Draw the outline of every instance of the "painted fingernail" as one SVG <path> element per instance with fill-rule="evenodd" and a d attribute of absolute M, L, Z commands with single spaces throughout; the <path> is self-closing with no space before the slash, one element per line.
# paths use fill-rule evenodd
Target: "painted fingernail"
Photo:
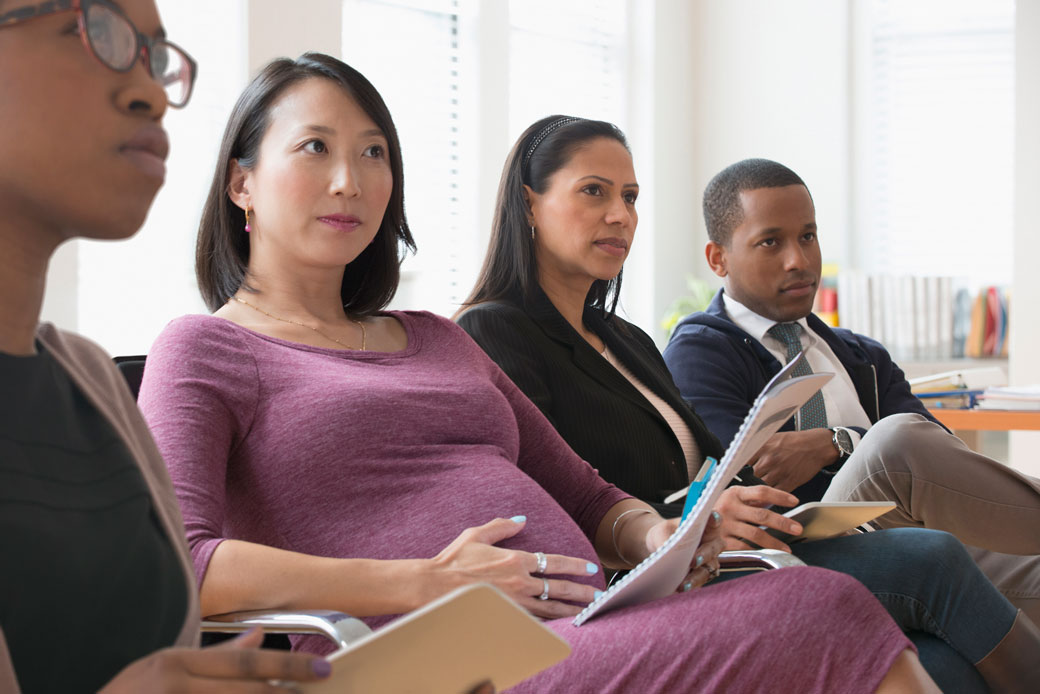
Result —
<path fill-rule="evenodd" d="M 330 662 L 323 658 L 312 660 L 311 664 L 312 670 L 316 676 L 324 678 L 329 676 L 332 670 L 332 666 Z"/>
<path fill-rule="evenodd" d="M 597 573 L 599 569 L 598 565 L 589 561 L 586 566 L 586 570 L 588 574 L 592 575 Z"/>
<path fill-rule="evenodd" d="M 247 639 L 258 631 L 262 628 L 258 626 L 253 626 L 235 637 L 236 640 L 243 640 Z"/>
<path fill-rule="evenodd" d="M 682 585 L 683 592 L 689 592 L 693 587 L 692 581 L 687 581 Z"/>
<path fill-rule="evenodd" d="M 721 516 L 718 511 L 713 511 L 712 516 L 716 525 L 721 524 L 722 520 Z"/>
<path fill-rule="evenodd" d="M 696 557 L 695 568 L 699 568 L 704 562 L 704 559 L 702 555 L 699 555 Z"/>
<path fill-rule="evenodd" d="M 594 600 L 598 600 L 604 593 L 603 591 L 597 590 L 594 593 Z"/>
<path fill-rule="evenodd" d="M 516 523 L 522 523 L 526 521 L 526 516 L 524 515 L 518 515 L 513 517 L 509 520 L 511 520 Z"/>

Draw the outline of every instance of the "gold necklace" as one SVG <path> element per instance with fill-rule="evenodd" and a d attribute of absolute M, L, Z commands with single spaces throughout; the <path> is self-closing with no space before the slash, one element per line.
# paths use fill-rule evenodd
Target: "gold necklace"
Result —
<path fill-rule="evenodd" d="M 327 340 L 334 342 L 346 349 L 353 349 L 353 348 L 313 327 L 300 322 L 282 318 L 275 316 L 260 308 L 236 296 L 231 296 L 228 301 L 234 300 L 247 306 L 273 319 L 284 323 L 291 324 L 310 329 Z M 345 314 L 348 320 L 356 324 L 361 330 L 362 337 L 360 351 L 366 351 L 367 341 L 367 332 L 363 323 Z"/>

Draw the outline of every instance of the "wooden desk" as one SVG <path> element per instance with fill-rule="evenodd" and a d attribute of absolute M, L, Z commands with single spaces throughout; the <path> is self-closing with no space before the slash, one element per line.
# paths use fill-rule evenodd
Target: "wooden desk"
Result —
<path fill-rule="evenodd" d="M 1040 411 L 977 410 L 930 408 L 929 412 L 974 450 L 978 450 L 978 431 L 1040 430 Z"/>

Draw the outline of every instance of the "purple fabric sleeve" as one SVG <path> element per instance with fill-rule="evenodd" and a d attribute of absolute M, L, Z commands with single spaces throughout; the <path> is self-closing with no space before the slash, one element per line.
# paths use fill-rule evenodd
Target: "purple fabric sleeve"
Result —
<path fill-rule="evenodd" d="M 200 586 L 213 551 L 224 538 L 226 467 L 236 436 L 249 430 L 258 394 L 256 364 L 246 342 L 234 340 L 223 321 L 216 319 L 203 323 L 189 317 L 172 322 L 160 335 L 149 354 L 138 401 L 166 461 L 184 516 L 187 537 Z"/>
<path fill-rule="evenodd" d="M 184 515 L 188 539 L 200 585 L 215 547 L 227 536 L 323 556 L 395 558 L 387 547 L 399 547 L 406 556 L 433 556 L 464 529 L 499 516 L 528 515 L 526 531 L 502 545 L 596 559 L 590 543 L 606 510 L 628 496 L 608 483 L 570 450 L 546 419 L 464 332 L 448 320 L 427 313 L 395 313 L 410 335 L 406 350 L 389 354 L 308 347 L 261 335 L 212 316 L 188 316 L 172 322 L 162 333 L 149 355 L 139 401 L 168 466 Z M 377 523 L 385 517 L 382 545 L 361 541 L 356 522 Z M 410 509 L 421 529 L 399 514 L 404 507 Z"/>

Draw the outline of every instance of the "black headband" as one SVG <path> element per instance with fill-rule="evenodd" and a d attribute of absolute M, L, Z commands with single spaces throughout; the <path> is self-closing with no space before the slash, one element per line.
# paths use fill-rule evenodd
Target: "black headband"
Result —
<path fill-rule="evenodd" d="M 533 154 L 538 147 L 547 136 L 562 126 L 585 119 L 574 117 L 564 116 L 545 125 L 537 134 L 533 139 L 531 144 L 524 155 L 521 164 L 522 168 L 526 168 Z"/>

